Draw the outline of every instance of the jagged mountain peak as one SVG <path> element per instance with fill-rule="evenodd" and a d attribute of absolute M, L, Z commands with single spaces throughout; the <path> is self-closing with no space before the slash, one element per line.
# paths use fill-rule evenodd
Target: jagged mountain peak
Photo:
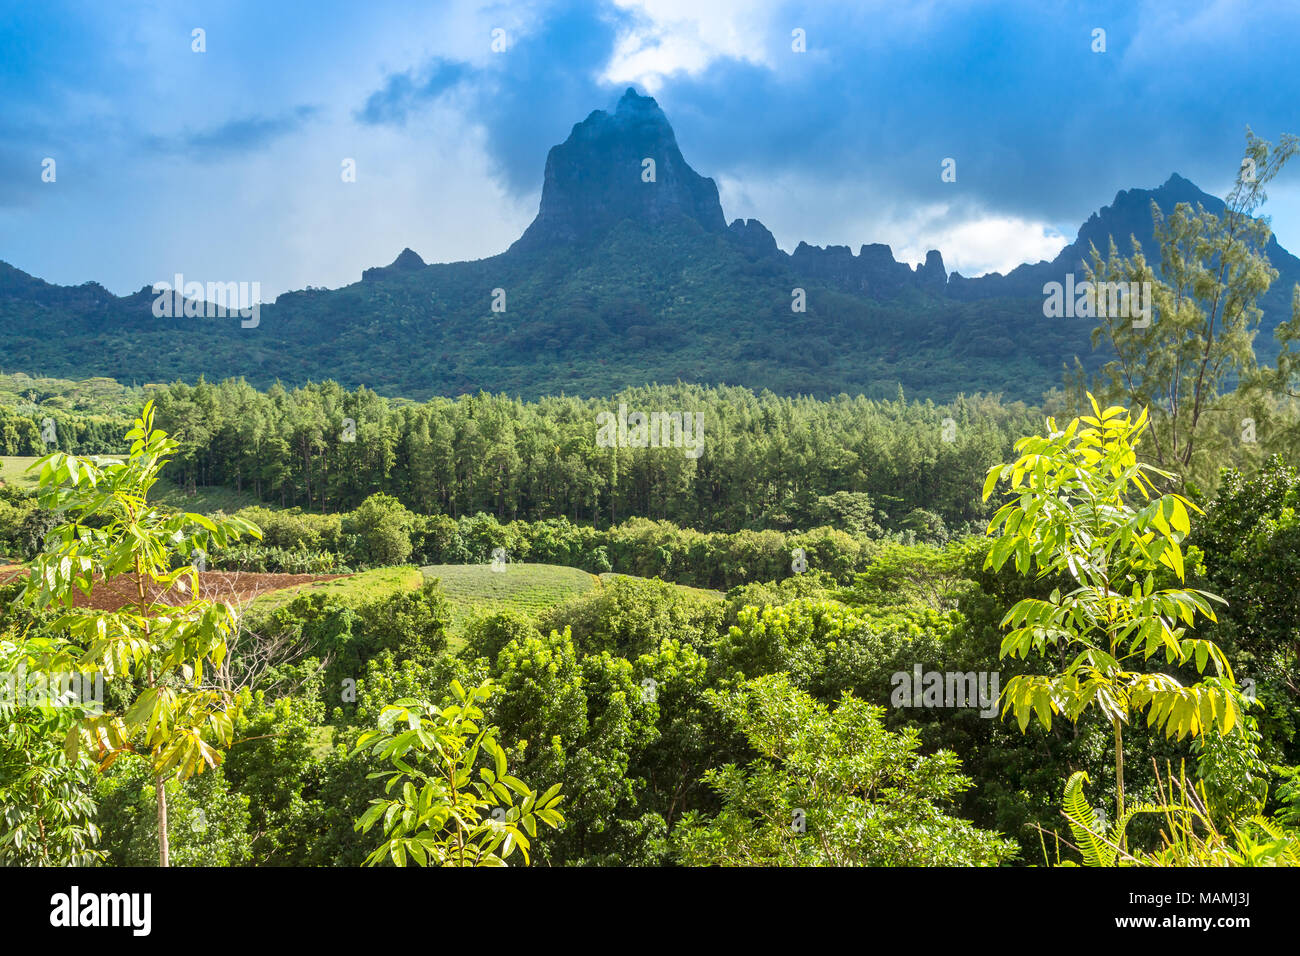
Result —
<path fill-rule="evenodd" d="M 1218 214 L 1224 210 L 1224 201 L 1205 192 L 1189 180 L 1175 172 L 1159 187 L 1119 189 L 1111 203 L 1093 212 L 1080 228 L 1074 242 L 1060 253 L 1066 263 L 1071 265 L 1087 257 L 1092 243 L 1105 255 L 1112 237 L 1122 254 L 1131 252 L 1130 237 L 1135 235 L 1146 245 L 1152 241 L 1153 229 L 1151 208 L 1153 201 L 1167 216 L 1178 203 L 1186 203 L 1194 207 L 1199 204 L 1209 211 Z"/>
<path fill-rule="evenodd" d="M 362 277 L 364 281 L 374 281 L 390 275 L 412 272 L 422 269 L 427 265 L 420 255 L 406 246 L 391 264 L 385 267 L 377 267 L 364 270 Z"/>
<path fill-rule="evenodd" d="M 511 249 L 540 247 L 552 242 L 570 242 L 594 239 L 625 219 L 656 226 L 675 219 L 693 222 L 707 232 L 722 232 L 726 227 L 715 182 L 697 173 L 684 159 L 668 119 L 653 97 L 643 96 L 630 87 L 618 102 L 613 113 L 598 109 L 574 126 L 567 140 L 549 150 L 546 164 L 540 208 L 536 219 Z"/>

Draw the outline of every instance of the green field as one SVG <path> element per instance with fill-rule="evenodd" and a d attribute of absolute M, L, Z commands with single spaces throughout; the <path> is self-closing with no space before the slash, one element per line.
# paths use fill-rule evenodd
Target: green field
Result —
<path fill-rule="evenodd" d="M 38 459 L 34 457 L 8 456 L 0 456 L 0 479 L 7 484 L 19 487 L 35 487 L 37 480 L 37 473 L 25 474 L 25 470 L 30 464 Z"/>
<path fill-rule="evenodd" d="M 311 593 L 324 593 L 347 603 L 362 604 L 380 600 L 395 592 L 413 590 L 421 585 L 423 578 L 418 569 L 410 566 L 375 569 L 328 581 L 322 581 L 299 585 L 259 596 L 250 604 L 250 613 L 263 614 L 289 603 L 301 595 Z"/>
<path fill-rule="evenodd" d="M 459 631 L 467 620 L 478 613 L 514 610 L 533 615 L 599 586 L 598 576 L 574 568 L 546 564 L 512 563 L 503 571 L 493 571 L 490 564 L 466 565 L 434 565 L 421 568 L 426 578 L 440 580 L 442 589 L 453 608 L 453 631 Z"/>
<path fill-rule="evenodd" d="M 300 585 L 260 596 L 250 606 L 250 614 L 265 614 L 290 602 L 301 594 L 322 592 L 351 603 L 365 603 L 380 600 L 393 592 L 416 589 L 424 580 L 437 580 L 451 607 L 452 619 L 448 637 L 450 649 L 455 650 L 462 644 L 465 625 L 474 618 L 482 615 L 511 610 L 535 616 L 546 610 L 599 587 L 606 581 L 623 575 L 596 575 L 566 566 L 513 562 L 503 571 L 493 571 L 490 564 L 458 565 L 433 565 L 417 569 L 410 567 L 381 568 L 330 581 Z M 679 586 L 682 590 L 717 599 L 721 592 Z"/>
<path fill-rule="evenodd" d="M 243 508 L 258 505 L 273 510 L 277 505 L 259 502 L 253 494 L 223 487 L 200 487 L 193 496 L 186 495 L 181 488 L 165 479 L 160 479 L 151 494 L 150 500 L 175 510 L 195 513 L 208 514 L 220 511 L 229 515 Z"/>

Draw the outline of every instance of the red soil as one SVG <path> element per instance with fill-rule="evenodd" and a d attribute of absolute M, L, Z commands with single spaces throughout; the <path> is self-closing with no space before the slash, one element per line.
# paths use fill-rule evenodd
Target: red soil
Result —
<path fill-rule="evenodd" d="M 238 607 L 249 602 L 258 595 L 316 581 L 332 580 L 347 575 L 283 574 L 229 571 L 199 572 L 200 596 L 209 600 L 224 601 Z M 107 582 L 98 579 L 89 599 L 79 591 L 74 592 L 74 606 L 110 610 L 117 610 L 138 600 L 136 576 L 132 574 L 117 577 Z M 146 601 L 177 605 L 188 603 L 193 595 L 176 587 L 165 593 L 147 582 Z M 0 570 L 0 584 L 24 570 L 18 566 L 2 566 Z M 185 578 L 184 585 L 188 588 L 189 581 Z"/>

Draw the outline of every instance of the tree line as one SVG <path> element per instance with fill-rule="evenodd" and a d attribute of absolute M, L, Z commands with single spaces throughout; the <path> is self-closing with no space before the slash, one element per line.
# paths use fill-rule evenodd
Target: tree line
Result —
<path fill-rule="evenodd" d="M 384 398 L 363 387 L 351 392 L 332 382 L 260 392 L 242 380 L 200 383 L 172 385 L 155 393 L 159 424 L 181 443 L 168 475 L 184 487 L 224 486 L 250 493 L 262 502 L 324 513 L 351 510 L 377 491 L 393 496 L 415 512 L 456 517 L 484 512 L 504 521 L 562 517 L 607 528 L 631 517 L 645 517 L 709 531 L 836 525 L 851 531 L 898 530 L 920 508 L 951 526 L 963 526 L 988 514 L 973 488 L 1039 415 L 1022 403 L 1005 404 L 995 397 L 960 398 L 949 405 L 841 397 L 829 401 L 785 397 L 733 387 L 657 386 L 628 389 L 610 398 L 549 397 L 533 403 L 485 393 L 415 403 Z M 597 417 L 621 405 L 636 413 L 687 411 L 703 416 L 703 452 L 689 455 L 678 447 L 603 446 L 597 442 Z"/>

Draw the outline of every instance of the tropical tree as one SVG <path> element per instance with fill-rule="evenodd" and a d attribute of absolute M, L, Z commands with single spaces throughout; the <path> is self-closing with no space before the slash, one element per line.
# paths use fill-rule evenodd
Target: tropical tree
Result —
<path fill-rule="evenodd" d="M 509 756 L 529 778 L 562 781 L 566 800 L 566 824 L 563 833 L 550 836 L 537 847 L 537 856 L 548 864 L 625 863 L 654 857 L 663 821 L 643 818 L 638 803 L 645 783 L 630 773 L 631 760 L 654 741 L 655 696 L 647 685 L 637 685 L 632 662 L 606 652 L 579 654 L 569 629 L 516 638 L 502 648 L 491 670 L 494 683 L 501 691 L 491 714 L 505 740 L 517 741 Z M 650 838 L 643 842 L 634 835 L 642 833 Z"/>
<path fill-rule="evenodd" d="M 413 516 L 400 502 L 388 495 L 376 494 L 368 498 L 352 512 L 345 524 L 345 531 L 357 535 L 359 550 L 365 562 L 373 566 L 400 565 L 409 558 L 412 548 L 410 533 Z"/>
<path fill-rule="evenodd" d="M 0 672 L 9 678 L 16 695 L 0 694 L 0 865 L 83 866 L 98 862 L 104 854 L 95 848 L 101 833 L 95 821 L 95 802 L 90 793 L 96 764 L 84 754 L 66 755 L 62 742 L 70 726 L 94 710 L 95 702 L 86 693 L 71 693 L 74 664 L 61 642 L 42 637 L 11 639 L 0 636 Z M 74 675 L 79 690 L 94 682 L 93 675 Z M 61 666 L 66 683 L 51 671 Z"/>
<path fill-rule="evenodd" d="M 1013 842 L 945 813 L 941 807 L 971 785 L 950 750 L 921 756 L 919 732 L 913 728 L 891 733 L 882 724 L 884 709 L 845 693 L 833 710 L 792 686 L 786 674 L 771 674 L 745 682 L 732 694 L 708 692 L 713 704 L 742 732 L 759 756 L 745 768 L 730 764 L 708 771 L 704 779 L 723 804 L 712 818 L 694 810 L 684 815 L 672 834 L 679 858 L 687 865 L 808 866 L 995 865 L 1014 854 Z"/>
<path fill-rule="evenodd" d="M 1210 413 L 1229 411 L 1223 391 L 1255 375 L 1254 337 L 1262 315 L 1258 302 L 1278 275 L 1265 254 L 1271 234 L 1267 219 L 1256 215 L 1267 198 L 1264 188 L 1300 148 L 1300 138 L 1288 134 L 1275 146 L 1247 131 L 1245 155 L 1233 187 L 1219 214 L 1181 202 L 1167 214 L 1151 204 L 1160 259 L 1158 269 L 1148 262 L 1136 237 L 1131 257 L 1121 256 L 1112 238 L 1105 259 L 1094 246 L 1085 270 L 1095 292 L 1099 283 L 1148 284 L 1152 314 L 1135 317 L 1134 308 L 1113 308 L 1114 300 L 1097 303 L 1093 345 L 1106 343 L 1115 353 L 1090 386 L 1103 402 L 1148 408 L 1152 417 L 1151 446 L 1156 464 L 1176 475 L 1171 481 L 1210 477 L 1198 464 L 1213 435 L 1237 431 L 1214 427 Z M 1295 361 L 1284 358 L 1285 373 Z M 1300 317 L 1293 323 L 1300 336 Z"/>
<path fill-rule="evenodd" d="M 1200 511 L 1179 494 L 1157 495 L 1153 480 L 1170 476 L 1138 460 L 1135 449 L 1150 422 L 1144 409 L 1135 421 L 1124 407 L 1101 408 L 1089 394 L 1094 414 L 1073 420 L 1063 430 L 1049 417 L 1047 435 L 1026 437 L 1016 443 L 1017 461 L 991 468 L 983 490 L 986 500 L 1006 480 L 1014 497 L 998 508 L 987 531 L 1001 531 L 988 552 L 984 567 L 998 570 L 1011 558 L 1022 575 L 1036 568 L 1039 576 L 1062 576 L 1075 585 L 1067 591 L 1055 588 L 1047 598 L 1026 598 L 1017 602 L 1000 622 L 1011 629 L 1001 643 L 1000 655 L 1027 658 L 1032 653 L 1064 661 L 1059 673 L 1014 676 L 1002 692 L 1002 714 L 1014 713 L 1022 732 L 1035 717 L 1049 730 L 1054 714 L 1074 721 L 1096 706 L 1113 727 L 1118 820 L 1125 815 L 1123 729 L 1133 714 L 1143 712 L 1169 736 L 1197 735 L 1214 728 L 1227 735 L 1238 722 L 1243 700 L 1225 656 L 1214 642 L 1188 635 L 1198 617 L 1214 621 L 1214 595 L 1194 589 L 1160 586 L 1171 578 L 1181 584 L 1184 578 L 1183 540 L 1190 530 L 1189 509 Z M 1172 675 L 1149 669 L 1157 653 L 1172 668 L 1194 663 L 1199 673 L 1212 663 L 1215 674 L 1187 687 Z"/>
<path fill-rule="evenodd" d="M 384 840 L 366 859 L 367 866 L 382 863 L 451 866 L 504 866 L 516 849 L 528 864 L 530 846 L 540 823 L 557 829 L 562 824 L 560 784 L 555 784 L 540 795 L 508 772 L 506 753 L 496 741 L 497 729 L 483 722 L 482 704 L 495 690 L 490 683 L 466 690 L 457 679 L 450 682 L 453 698 L 441 707 L 406 697 L 382 709 L 378 729 L 359 736 L 353 756 L 367 751 L 393 767 L 368 774 L 369 779 L 385 779 L 385 792 L 396 797 L 374 800 L 354 827 L 364 834 L 382 820 Z"/>
<path fill-rule="evenodd" d="M 169 866 L 166 781 L 173 776 L 188 778 L 220 763 L 223 749 L 231 746 L 235 699 L 220 687 L 204 686 L 204 669 L 220 667 L 226 656 L 227 640 L 237 624 L 229 605 L 200 597 L 198 570 L 192 561 L 245 535 L 261 537 L 257 528 L 245 520 L 174 512 L 151 504 L 147 497 L 178 444 L 153 427 L 153 406 L 148 403 L 125 438 L 130 445 L 128 458 L 77 457 L 55 452 L 30 466 L 39 470 L 38 498 L 41 506 L 66 520 L 47 534 L 44 551 L 33 560 L 22 596 L 27 605 L 42 610 L 56 606 L 63 610 L 48 626 L 52 635 L 65 635 L 77 649 L 77 664 L 80 670 L 99 670 L 125 702 L 121 707 L 84 717 L 70 728 L 64 743 L 69 760 L 88 747 L 103 772 L 124 753 L 144 753 L 150 760 L 156 794 L 159 865 Z M 124 580 L 132 598 L 118 610 L 73 606 L 75 591 L 90 596 L 94 588 L 110 590 L 115 580 Z"/>

